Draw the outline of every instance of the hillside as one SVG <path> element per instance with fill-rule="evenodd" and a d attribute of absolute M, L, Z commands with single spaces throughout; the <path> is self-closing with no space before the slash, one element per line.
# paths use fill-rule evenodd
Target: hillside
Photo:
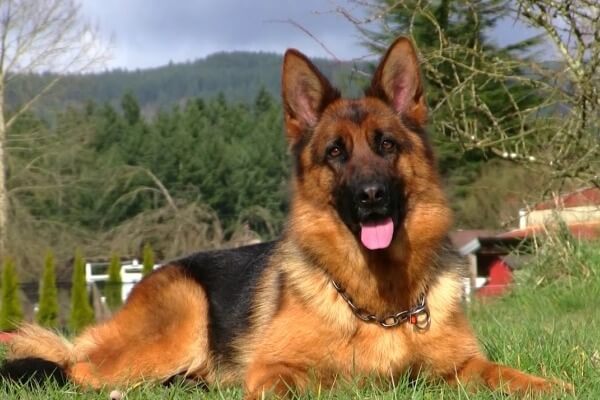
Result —
<path fill-rule="evenodd" d="M 149 116 L 159 109 L 169 108 L 175 104 L 180 104 L 191 97 L 211 98 L 222 92 L 228 101 L 237 102 L 251 102 L 261 87 L 265 87 L 275 98 L 279 98 L 280 84 L 280 73 L 282 56 L 273 53 L 233 52 L 231 53 L 217 53 L 196 61 L 184 63 L 171 63 L 157 68 L 138 70 L 124 70 L 118 69 L 99 73 L 67 76 L 36 106 L 36 110 L 44 116 L 49 116 L 70 106 L 82 105 L 89 100 L 99 103 L 107 102 L 117 106 L 124 92 L 131 92 L 137 98 L 144 113 Z M 340 63 L 318 58 L 315 62 L 327 76 L 333 79 L 344 92 L 350 95 L 358 93 L 357 75 L 353 71 L 353 63 Z M 11 83 L 7 91 L 7 102 L 13 106 L 18 105 L 27 99 L 55 75 L 49 74 L 18 76 Z"/>

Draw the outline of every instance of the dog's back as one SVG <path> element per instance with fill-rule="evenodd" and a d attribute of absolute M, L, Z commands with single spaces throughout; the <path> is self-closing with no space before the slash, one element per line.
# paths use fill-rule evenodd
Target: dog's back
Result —
<path fill-rule="evenodd" d="M 198 253 L 170 263 L 180 267 L 201 286 L 206 294 L 209 306 L 208 313 L 210 326 L 209 341 L 211 353 L 222 361 L 231 361 L 232 347 L 236 338 L 248 329 L 256 288 L 277 242 L 269 242 L 232 249 Z"/>

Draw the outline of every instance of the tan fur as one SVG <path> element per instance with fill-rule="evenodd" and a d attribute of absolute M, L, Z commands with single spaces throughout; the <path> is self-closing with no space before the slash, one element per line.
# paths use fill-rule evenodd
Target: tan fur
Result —
<path fill-rule="evenodd" d="M 182 276 L 176 269 L 168 266 L 144 280 L 144 284 L 135 288 L 124 307 L 109 321 L 87 329 L 70 345 L 66 340 L 43 328 L 30 325 L 22 327 L 10 344 L 9 359 L 37 357 L 55 362 L 63 367 L 72 381 L 84 387 L 99 388 L 108 385 L 121 386 L 143 381 L 162 381 L 177 374 L 186 374 L 214 379 L 214 371 L 208 350 L 207 305 L 204 293 L 197 284 Z"/>
<path fill-rule="evenodd" d="M 343 100 L 305 56 L 292 49 L 284 59 L 282 86 L 287 137 L 296 157 L 298 172 L 292 183 L 293 196 L 286 230 L 252 293 L 252 307 L 247 329 L 234 340 L 230 363 L 217 363 L 210 354 L 208 303 L 204 289 L 175 266 L 166 266 L 147 277 L 134 290 L 122 310 L 109 321 L 86 330 L 72 345 L 57 336 L 34 326 L 26 326 L 12 343 L 10 358 L 34 356 L 51 360 L 65 367 L 70 378 L 80 386 L 129 385 L 143 381 L 161 381 L 179 373 L 213 384 L 243 383 L 247 399 L 262 398 L 268 391 L 282 396 L 291 388 L 302 391 L 314 386 L 333 386 L 336 381 L 371 376 L 393 382 L 408 370 L 433 379 L 469 385 L 480 383 L 510 393 L 552 390 L 554 382 L 490 362 L 483 355 L 461 307 L 463 261 L 448 248 L 447 235 L 453 220 L 423 128 L 427 115 L 415 48 L 403 37 L 393 44 L 375 73 L 367 98 Z M 402 180 L 407 213 L 396 228 L 395 240 L 384 251 L 368 251 L 341 219 L 333 197 L 339 184 L 355 174 L 387 175 Z M 407 322 L 391 329 L 359 320 L 332 284 L 332 279 L 343 286 L 356 304 L 380 317 L 413 307 L 424 293 L 432 322 L 424 331 Z M 319 160 L 335 138 L 341 138 L 353 156 L 340 167 Z M 401 149 L 384 157 L 373 152 L 373 134 L 377 131 L 391 135 Z"/>
<path fill-rule="evenodd" d="M 72 364 L 75 357 L 72 344 L 65 338 L 56 333 L 33 324 L 25 324 L 20 327 L 18 334 L 14 336 L 9 343 L 7 355 L 7 359 L 17 359 L 29 357 L 44 359 L 55 363 L 64 368 Z"/>
<path fill-rule="evenodd" d="M 354 376 L 376 375 L 385 378 L 396 378 L 412 366 L 420 366 L 439 375 L 452 374 L 467 358 L 481 355 L 477 344 L 459 310 L 461 289 L 459 276 L 451 274 L 440 278 L 437 285 L 431 288 L 427 297 L 432 317 L 431 329 L 425 333 L 419 332 L 409 323 L 394 329 L 385 329 L 373 324 L 366 324 L 356 318 L 331 284 L 327 273 L 315 274 L 313 266 L 293 262 L 289 257 L 285 265 L 290 287 L 282 302 L 282 309 L 267 326 L 260 330 L 261 334 L 246 376 L 246 386 L 250 399 L 260 395 L 263 389 L 276 388 L 282 382 L 302 388 L 308 385 L 310 373 L 316 375 L 318 379 L 314 384 L 334 381 L 339 378 L 350 379 Z M 283 381 L 274 375 L 273 371 L 284 375 Z M 463 330 L 448 331 L 449 326 Z"/>

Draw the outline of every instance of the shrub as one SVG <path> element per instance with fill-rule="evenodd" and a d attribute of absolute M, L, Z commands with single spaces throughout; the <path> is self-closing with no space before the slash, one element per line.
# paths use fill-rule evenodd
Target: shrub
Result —
<path fill-rule="evenodd" d="M 105 291 L 106 303 L 110 310 L 113 311 L 119 308 L 122 304 L 122 293 L 121 264 L 119 256 L 117 254 L 113 254 L 108 269 L 108 279 L 106 283 Z"/>
<path fill-rule="evenodd" d="M 142 272 L 143 276 L 145 276 L 149 274 L 149 273 L 153 271 L 155 260 L 154 252 L 150 244 L 146 243 L 144 246 L 143 251 L 143 268 Z"/>
<path fill-rule="evenodd" d="M 49 249 L 46 254 L 42 279 L 40 286 L 40 294 L 39 307 L 36 317 L 36 321 L 41 325 L 50 328 L 56 328 L 58 324 L 59 309 L 57 293 L 55 268 L 54 255 Z"/>
<path fill-rule="evenodd" d="M 86 285 L 85 274 L 85 265 L 83 256 L 79 250 L 77 250 L 75 256 L 73 268 L 71 295 L 71 313 L 69 323 L 70 330 L 74 333 L 78 332 L 88 325 L 94 322 L 94 311 L 90 303 Z"/>
<path fill-rule="evenodd" d="M 0 316 L 0 329 L 7 330 L 15 329 L 23 318 L 22 306 L 21 305 L 19 293 L 19 284 L 17 272 L 15 268 L 14 261 L 10 258 L 6 258 L 4 262 L 2 273 L 1 295 Z"/>
<path fill-rule="evenodd" d="M 554 224 L 549 225 L 543 235 L 536 238 L 535 256 L 524 275 L 525 280 L 538 286 L 550 284 L 556 282 L 563 283 L 575 280 L 589 279 L 600 274 L 600 242 L 585 241 L 572 236 L 564 221 L 557 220 Z"/>

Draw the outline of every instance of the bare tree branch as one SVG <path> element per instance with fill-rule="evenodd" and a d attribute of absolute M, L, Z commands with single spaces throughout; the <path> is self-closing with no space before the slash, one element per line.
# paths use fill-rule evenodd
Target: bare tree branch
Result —
<path fill-rule="evenodd" d="M 8 130 L 44 96 L 54 88 L 64 74 L 85 72 L 105 59 L 108 49 L 103 45 L 97 30 L 82 20 L 79 3 L 74 0 L 0 0 L 0 255 L 5 254 L 6 246 L 9 209 L 9 193 L 6 182 L 7 142 Z M 53 71 L 55 75 L 13 111 L 12 115 L 6 120 L 5 91 L 15 78 L 43 71 Z M 20 191 L 14 188 L 10 193 L 14 195 Z M 39 185 L 29 185 L 30 189 Z"/>

